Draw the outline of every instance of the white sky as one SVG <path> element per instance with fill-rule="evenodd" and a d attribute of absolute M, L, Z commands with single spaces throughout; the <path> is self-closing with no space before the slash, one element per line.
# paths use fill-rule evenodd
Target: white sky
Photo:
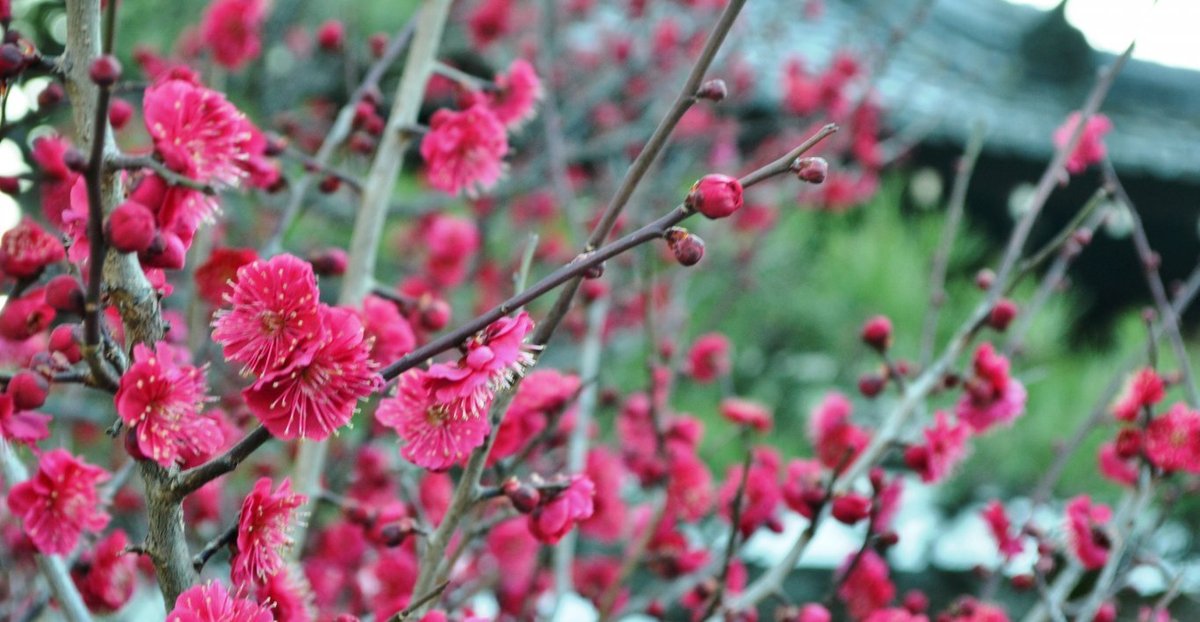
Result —
<path fill-rule="evenodd" d="M 1119 53 L 1136 37 L 1135 58 L 1163 64 L 1200 70 L 1200 0 L 1079 0 L 1069 0 L 1067 7 L 1067 19 L 1082 31 L 1092 46 L 1100 50 Z M 1059 0 L 1008 0 L 1014 3 L 1049 9 L 1058 5 Z"/>

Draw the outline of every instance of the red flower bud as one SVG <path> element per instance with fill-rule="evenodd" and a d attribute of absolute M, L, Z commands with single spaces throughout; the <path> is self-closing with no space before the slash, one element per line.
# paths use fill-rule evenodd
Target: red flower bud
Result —
<path fill-rule="evenodd" d="M 141 252 L 147 250 L 154 241 L 157 226 L 154 215 L 149 208 L 135 201 L 126 201 L 117 207 L 109 217 L 106 227 L 107 237 L 114 248 L 122 253 Z"/>
<path fill-rule="evenodd" d="M 6 43 L 0 46 L 0 79 L 8 79 L 18 74 L 23 68 L 25 63 L 25 59 L 24 55 L 19 47 L 12 43 Z"/>
<path fill-rule="evenodd" d="M 504 489 L 505 495 L 510 501 L 516 510 L 524 514 L 528 514 L 538 507 L 541 501 L 541 495 L 539 491 L 531 485 L 517 482 L 516 486 L 509 486 L 507 481 Z M 517 480 L 508 480 L 514 482 Z"/>
<path fill-rule="evenodd" d="M 385 525 L 381 528 L 379 532 L 383 545 L 387 547 L 396 547 L 402 544 L 409 534 L 413 532 L 413 526 L 411 520 L 405 519 L 404 519 Z"/>
<path fill-rule="evenodd" d="M 324 194 L 331 194 L 337 191 L 341 185 L 341 179 L 334 175 L 327 175 L 319 182 L 319 191 Z"/>
<path fill-rule="evenodd" d="M 1118 434 L 1115 444 L 1115 451 L 1117 456 L 1123 459 L 1130 459 L 1138 455 L 1141 450 L 1142 444 L 1142 436 L 1141 431 L 1135 428 L 1124 428 Z"/>
<path fill-rule="evenodd" d="M 10 176 L 0 176 L 0 192 L 10 195 L 15 195 L 19 193 L 20 189 L 20 182 L 19 178 Z"/>
<path fill-rule="evenodd" d="M 719 102 L 726 98 L 728 93 L 726 83 L 720 79 L 714 79 L 704 82 L 696 92 L 697 99 L 705 99 L 715 102 Z"/>
<path fill-rule="evenodd" d="M 19 410 L 31 410 L 39 408 L 45 403 L 49 390 L 49 384 L 44 376 L 28 370 L 23 370 L 16 373 L 9 382 L 5 392 L 12 398 L 14 406 Z"/>
<path fill-rule="evenodd" d="M 387 48 L 389 40 L 388 35 L 384 33 L 376 33 L 369 36 L 368 43 L 372 57 L 377 59 L 383 56 Z"/>
<path fill-rule="evenodd" d="M 63 324 L 54 328 L 49 339 L 48 348 L 51 352 L 62 355 L 68 364 L 74 364 L 82 360 L 82 354 L 80 346 L 80 340 L 76 332 L 79 325 Z"/>
<path fill-rule="evenodd" d="M 92 81 L 101 86 L 110 86 L 118 80 L 122 71 L 121 63 L 112 55 L 104 55 L 95 59 L 91 64 L 89 68 L 89 75 Z"/>
<path fill-rule="evenodd" d="M 166 270 L 179 270 L 184 266 L 187 249 L 180 237 L 173 233 L 161 231 L 147 250 L 139 254 L 139 258 L 145 267 L 158 268 Z"/>
<path fill-rule="evenodd" d="M 805 157 L 798 158 L 791 164 L 791 169 L 801 181 L 813 184 L 819 184 L 823 183 L 827 176 L 829 167 L 828 163 L 824 158 L 818 157 Z"/>
<path fill-rule="evenodd" d="M 858 387 L 860 392 L 864 397 L 873 398 L 879 395 L 886 386 L 887 380 L 884 376 L 874 373 L 869 373 L 861 376 L 858 381 Z"/>
<path fill-rule="evenodd" d="M 77 314 L 82 314 L 84 310 L 85 296 L 83 287 L 76 277 L 67 274 L 63 274 L 55 277 L 48 282 L 45 289 L 46 302 L 58 311 Z"/>
<path fill-rule="evenodd" d="M 1014 589 L 1018 591 L 1025 591 L 1031 589 L 1035 584 L 1035 577 L 1031 574 L 1021 574 L 1012 577 L 1011 584 Z"/>
<path fill-rule="evenodd" d="M 47 329 L 55 317 L 55 312 L 54 308 L 46 304 L 42 290 L 37 290 L 19 298 L 10 298 L 0 312 L 0 336 L 13 341 L 22 341 Z"/>
<path fill-rule="evenodd" d="M 998 331 L 1005 331 L 1017 314 L 1018 308 L 1016 304 L 1011 300 L 1006 298 L 1001 298 L 996 304 L 991 311 L 988 320 L 988 325 Z"/>
<path fill-rule="evenodd" d="M 739 210 L 743 204 L 743 189 L 739 180 L 725 175 L 711 174 L 700 179 L 694 184 L 685 201 L 685 205 L 690 209 L 698 212 L 711 219 L 718 219 L 727 217 Z"/>
<path fill-rule="evenodd" d="M 60 103 L 65 97 L 65 92 L 62 86 L 56 82 L 51 82 L 37 95 L 37 101 L 39 109 L 48 109 L 53 107 Z"/>
<path fill-rule="evenodd" d="M 418 310 L 418 323 L 421 328 L 427 331 L 434 332 L 441 330 L 448 324 L 451 318 L 451 308 L 445 301 L 438 299 L 429 299 L 427 302 L 423 300 Z"/>
<path fill-rule="evenodd" d="M 891 345 L 892 335 L 892 325 L 890 320 L 886 316 L 878 315 L 869 319 L 863 326 L 861 333 L 861 339 L 865 343 L 881 353 L 886 352 Z"/>
<path fill-rule="evenodd" d="M 345 28 L 342 22 L 338 20 L 328 20 L 319 27 L 316 34 L 317 43 L 323 50 L 331 52 L 336 52 L 341 50 L 344 44 L 345 34 Z"/>
<path fill-rule="evenodd" d="M 904 463 L 913 471 L 919 473 L 924 473 L 928 471 L 930 456 L 928 447 L 921 445 L 914 445 L 906 448 L 903 454 Z"/>
<path fill-rule="evenodd" d="M 74 148 L 70 148 L 62 155 L 62 160 L 66 167 L 72 171 L 79 173 L 85 173 L 88 166 L 88 161 L 86 156 L 80 151 Z"/>
<path fill-rule="evenodd" d="M 340 276 L 345 273 L 348 263 L 348 258 L 347 254 L 342 248 L 330 247 L 325 249 L 314 251 L 308 255 L 307 261 L 311 264 L 315 273 L 321 276 Z"/>
<path fill-rule="evenodd" d="M 126 101 L 121 99 L 113 99 L 110 104 L 109 113 L 109 121 L 115 130 L 120 130 L 127 124 L 133 113 L 133 106 Z"/>
<path fill-rule="evenodd" d="M 869 515 L 871 506 L 871 499 L 856 493 L 850 493 L 833 500 L 831 511 L 833 517 L 840 522 L 849 525 L 854 525 Z"/>
<path fill-rule="evenodd" d="M 929 603 L 928 597 L 922 592 L 918 590 L 911 590 L 904 595 L 903 604 L 904 608 L 914 615 L 919 615 L 924 613 L 928 609 Z"/>

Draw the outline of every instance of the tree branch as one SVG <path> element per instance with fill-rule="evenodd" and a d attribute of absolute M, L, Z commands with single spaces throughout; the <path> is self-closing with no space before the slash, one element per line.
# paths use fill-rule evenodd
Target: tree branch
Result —
<path fill-rule="evenodd" d="M 255 451 L 273 437 L 264 426 L 260 425 L 223 454 L 211 459 L 205 463 L 182 472 L 173 480 L 171 487 L 173 494 L 180 500 L 214 479 L 232 471 Z"/>

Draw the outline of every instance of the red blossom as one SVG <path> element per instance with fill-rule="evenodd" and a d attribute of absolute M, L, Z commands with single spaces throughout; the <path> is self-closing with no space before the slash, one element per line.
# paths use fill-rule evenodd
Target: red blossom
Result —
<path fill-rule="evenodd" d="M 1143 368 L 1131 376 L 1124 389 L 1113 405 L 1112 410 L 1115 418 L 1121 421 L 1130 422 L 1135 420 L 1143 408 L 1149 408 L 1160 402 L 1165 397 L 1165 387 L 1163 379 L 1152 368 Z"/>
<path fill-rule="evenodd" d="M 262 583 L 283 569 L 283 550 L 293 545 L 288 533 L 297 509 L 306 502 L 306 497 L 292 492 L 289 479 L 285 479 L 273 493 L 271 489 L 271 479 L 259 478 L 251 492 L 243 502 L 238 520 L 236 551 L 231 563 L 231 577 L 235 585 L 242 587 Z"/>
<path fill-rule="evenodd" d="M 441 403 L 464 401 L 476 412 L 482 412 L 484 402 L 494 392 L 505 389 L 533 363 L 533 358 L 524 345 L 524 339 L 534 326 L 527 312 L 523 311 L 513 317 L 505 317 L 496 321 L 469 340 L 463 347 L 464 353 L 455 364 L 435 364 L 428 370 L 428 382 L 434 398 Z"/>
<path fill-rule="evenodd" d="M 200 415 L 207 392 L 203 369 L 181 363 L 185 358 L 184 353 L 164 343 L 160 343 L 153 349 L 138 343 L 134 349 L 134 362 L 122 377 L 114 400 L 118 414 L 130 430 L 141 454 L 168 468 L 180 461 L 184 453 L 206 456 L 216 452 L 224 442 L 223 432 L 214 420 Z"/>
<path fill-rule="evenodd" d="M 1104 566 L 1108 558 L 1111 541 L 1105 530 L 1108 522 L 1111 518 L 1111 510 L 1105 504 L 1093 504 L 1088 495 L 1080 495 L 1070 500 L 1066 507 L 1067 528 L 1072 551 L 1086 569 L 1097 569 Z"/>
<path fill-rule="evenodd" d="M 996 500 L 992 500 L 981 513 L 982 518 L 984 519 L 997 543 L 998 550 L 1005 560 L 1010 560 L 1021 553 L 1024 547 L 1019 537 L 1011 534 L 1011 523 L 1003 504 Z"/>
<path fill-rule="evenodd" d="M 266 17 L 268 5 L 267 0 L 214 0 L 208 7 L 201 22 L 200 33 L 205 45 L 209 47 L 217 63 L 229 70 L 236 71 L 259 56 L 261 48 L 261 30 Z"/>
<path fill-rule="evenodd" d="M 534 117 L 536 104 L 540 101 L 543 95 L 542 84 L 532 64 L 523 59 L 515 59 L 506 72 L 497 75 L 494 80 L 498 91 L 486 93 L 485 100 L 497 119 L 510 128 L 518 127 Z"/>
<path fill-rule="evenodd" d="M 766 432 L 770 430 L 772 425 L 772 413 L 764 404 L 738 398 L 726 398 L 721 401 L 720 412 L 726 419 L 738 425 L 749 426 L 760 432 Z"/>
<path fill-rule="evenodd" d="M 0 240 L 0 272 L 10 277 L 21 279 L 36 277 L 46 266 L 63 260 L 66 254 L 61 241 L 56 237 L 48 233 L 34 221 L 25 218 L 15 227 L 7 231 Z"/>
<path fill-rule="evenodd" d="M 884 607 L 895 598 L 896 589 L 890 578 L 886 562 L 873 550 L 867 550 L 848 575 L 844 577 L 837 591 L 838 597 L 844 602 L 849 613 L 855 619 L 863 619 L 876 610 Z M 855 556 L 853 552 L 847 562 Z"/>
<path fill-rule="evenodd" d="M 530 533 L 543 543 L 552 545 L 557 543 L 575 524 L 590 519 L 594 510 L 593 499 L 595 488 L 591 480 L 583 475 L 575 475 L 570 480 L 566 488 L 549 499 L 545 499 L 543 505 L 527 516 L 527 523 Z"/>
<path fill-rule="evenodd" d="M 101 469 L 73 456 L 64 449 L 57 448 L 41 454 L 37 470 L 29 480 L 13 485 L 8 494 L 7 501 L 9 511 L 22 518 L 25 532 L 41 553 L 65 555 L 73 549 L 84 531 L 98 532 L 108 524 L 110 516 L 101 510 L 96 485 L 109 479 L 109 474 Z"/>
<path fill-rule="evenodd" d="M 227 297 L 233 296 L 238 272 L 242 266 L 255 262 L 259 258 L 255 249 L 221 247 L 213 250 L 206 261 L 195 269 L 194 276 L 197 294 L 204 300 L 215 307 L 224 306 Z"/>
<path fill-rule="evenodd" d="M 373 341 L 369 358 L 381 365 L 394 361 L 415 348 L 417 344 L 415 335 L 409 322 L 402 316 L 394 303 L 374 295 L 368 295 L 363 301 L 362 310 L 360 315 L 367 337 Z"/>
<path fill-rule="evenodd" d="M 780 526 L 776 512 L 782 497 L 779 483 L 780 465 L 778 454 L 770 447 L 760 446 L 754 448 L 750 469 L 746 476 L 738 527 L 743 537 L 748 537 L 759 528 L 765 526 L 777 531 Z M 733 513 L 733 502 L 742 479 L 743 470 L 740 464 L 730 468 L 719 492 L 721 516 L 731 520 Z"/>
<path fill-rule="evenodd" d="M 482 445 L 490 428 L 485 412 L 473 409 L 475 405 L 462 400 L 440 401 L 435 398 L 430 386 L 427 372 L 413 368 L 399 377 L 395 396 L 383 400 L 375 412 L 376 421 L 393 429 L 405 442 L 400 452 L 409 461 L 421 467 L 437 471 L 444 470 L 462 461 L 476 448 Z"/>
<path fill-rule="evenodd" d="M 809 421 L 809 437 L 822 464 L 828 468 L 839 469 L 853 461 L 869 441 L 868 433 L 848 420 L 852 411 L 852 404 L 842 393 L 830 392 L 812 412 Z"/>
<path fill-rule="evenodd" d="M 249 157 L 248 147 L 252 137 L 248 120 L 220 93 L 183 79 L 166 79 L 146 89 L 143 104 L 143 114 L 146 128 L 166 165 L 174 171 L 200 181 L 235 186 L 244 174 L 241 163 Z"/>
<path fill-rule="evenodd" d="M 964 422 L 976 433 L 982 433 L 996 425 L 1008 425 L 1023 413 L 1027 395 L 1023 385 L 1009 375 L 1009 361 L 995 351 L 991 343 L 983 343 L 976 349 L 973 365 L 975 376 L 965 384 L 966 390 L 957 405 L 956 413 L 960 421 Z"/>
<path fill-rule="evenodd" d="M 226 299 L 231 308 L 218 311 L 214 321 L 213 340 L 222 345 L 227 359 L 243 364 L 242 373 L 260 376 L 310 362 L 320 344 L 321 326 L 317 283 L 310 264 L 286 253 L 267 260 L 256 261 L 238 269 L 232 292 Z"/>
<path fill-rule="evenodd" d="M 247 405 L 253 413 L 274 436 L 284 439 L 304 438 L 320 441 L 350 421 L 358 401 L 374 393 L 381 380 L 375 372 L 376 365 L 369 357 L 371 344 L 356 313 L 348 309 L 320 306 L 318 315 L 321 333 L 316 348 L 306 362 L 298 362 L 289 367 L 261 377 L 258 382 L 243 392 Z"/>
<path fill-rule="evenodd" d="M 686 371 L 694 380 L 704 383 L 712 382 L 717 378 L 730 372 L 730 340 L 721 333 L 707 333 L 697 338 L 688 352 L 687 357 Z"/>
<path fill-rule="evenodd" d="M 1067 171 L 1075 175 L 1085 170 L 1091 165 L 1101 161 L 1106 157 L 1106 148 L 1102 139 L 1113 127 L 1111 122 L 1104 114 L 1095 114 L 1089 117 L 1085 125 L 1078 144 L 1068 157 L 1066 164 Z M 1081 114 L 1077 111 L 1071 113 L 1063 124 L 1056 129 L 1053 135 L 1053 141 L 1056 147 L 1060 149 L 1065 146 L 1080 123 Z"/>
<path fill-rule="evenodd" d="M 193 586 L 178 596 L 174 607 L 167 617 L 165 622 L 275 622 L 270 607 L 256 603 L 252 600 L 231 594 L 223 584 L 215 581 L 210 581 L 203 584 Z"/>
<path fill-rule="evenodd" d="M 1154 418 L 1146 428 L 1143 443 L 1145 454 L 1149 461 L 1166 472 L 1181 471 L 1192 473 L 1200 473 L 1200 412 L 1188 408 L 1186 404 L 1177 403 L 1166 412 Z"/>
<path fill-rule="evenodd" d="M 72 569 L 72 578 L 89 610 L 96 613 L 112 613 L 118 611 L 129 601 L 136 585 L 137 557 L 126 551 L 129 541 L 124 531 L 117 529 L 84 552 L 79 561 Z"/>
<path fill-rule="evenodd" d="M 904 452 L 905 463 L 920 475 L 922 481 L 930 483 L 942 480 L 965 457 L 967 440 L 970 435 L 970 430 L 964 423 L 956 421 L 952 425 L 948 414 L 939 410 L 935 415 L 935 423 L 924 430 L 925 443 L 911 446 Z"/>
<path fill-rule="evenodd" d="M 7 394 L 0 394 L 0 437 L 9 442 L 14 442 L 32 445 L 50 436 L 49 423 L 51 416 L 41 413 L 17 409 L 11 396 Z"/>
<path fill-rule="evenodd" d="M 431 116 L 429 130 L 422 139 L 419 152 L 426 163 L 426 179 L 432 187 L 452 195 L 464 193 L 472 197 L 495 186 L 503 174 L 503 159 L 509 150 L 505 126 L 485 104 L 477 103 L 462 111 L 440 109 Z"/>

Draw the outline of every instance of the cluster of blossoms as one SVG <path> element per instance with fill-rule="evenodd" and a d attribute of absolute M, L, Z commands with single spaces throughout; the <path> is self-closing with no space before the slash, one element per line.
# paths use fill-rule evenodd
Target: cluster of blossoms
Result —
<path fill-rule="evenodd" d="M 272 435 L 284 439 L 324 439 L 350 421 L 360 400 L 372 394 L 381 382 L 375 371 L 378 364 L 371 359 L 372 339 L 366 335 L 360 315 L 352 310 L 321 304 L 315 275 L 311 264 L 286 253 L 267 260 L 257 260 L 239 268 L 227 302 L 231 307 L 217 311 L 214 321 L 213 340 L 222 345 L 226 359 L 242 365 L 242 374 L 256 376 L 256 381 L 242 392 L 247 406 Z"/>

